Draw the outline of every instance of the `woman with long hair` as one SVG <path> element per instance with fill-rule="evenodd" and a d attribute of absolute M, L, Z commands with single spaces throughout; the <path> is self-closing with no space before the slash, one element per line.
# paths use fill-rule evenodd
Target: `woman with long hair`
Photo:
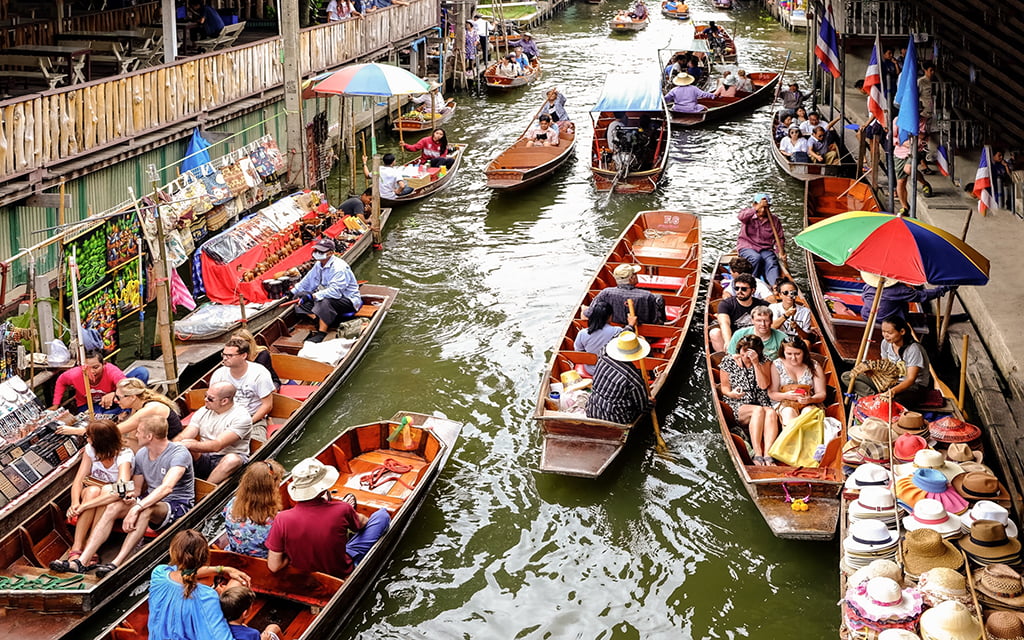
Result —
<path fill-rule="evenodd" d="M 258 363 L 268 370 L 276 389 L 280 388 L 281 384 L 280 380 L 272 365 L 272 359 L 271 354 L 268 348 L 257 343 L 252 333 L 246 329 L 240 329 L 232 334 L 232 338 L 239 338 L 246 341 L 249 345 L 249 351 L 247 357 L 247 361 Z"/>
<path fill-rule="evenodd" d="M 50 569 L 59 573 L 82 573 L 94 562 L 87 558 L 84 564 L 81 558 L 81 551 L 84 547 L 94 524 L 109 504 L 119 501 L 122 497 L 107 485 L 119 482 L 126 482 L 131 479 L 134 456 L 132 450 L 123 444 L 121 432 L 112 420 L 91 420 L 85 428 L 86 445 L 74 480 L 71 487 L 71 504 L 66 514 L 69 519 L 76 519 L 74 540 L 67 559 L 50 562 Z"/>
<path fill-rule="evenodd" d="M 411 152 L 420 151 L 421 155 L 419 160 L 420 164 L 435 168 L 443 166 L 449 168 L 454 164 L 455 158 L 448 155 L 454 152 L 454 148 L 450 146 L 444 129 L 438 127 L 428 136 L 423 138 L 414 144 L 404 144 L 404 149 Z"/>
<path fill-rule="evenodd" d="M 574 350 L 591 353 L 599 357 L 605 352 L 606 345 L 622 331 L 621 327 L 608 324 L 612 311 L 611 307 L 606 301 L 597 301 L 588 308 L 587 327 L 577 333 L 574 342 Z M 593 366 L 585 364 L 586 375 L 592 375 Z"/>
<path fill-rule="evenodd" d="M 267 559 L 268 553 L 265 543 L 275 516 L 282 510 L 282 501 L 279 488 L 284 476 L 284 468 L 274 460 L 251 463 L 246 469 L 240 481 L 237 493 L 225 507 L 223 511 L 228 540 L 227 550 L 238 553 Z"/>
<path fill-rule="evenodd" d="M 212 587 L 199 583 L 200 578 L 222 576 L 228 579 L 227 587 L 238 586 L 250 587 L 250 577 L 236 568 L 224 566 L 213 567 L 205 566 L 209 556 L 208 542 L 199 532 L 189 529 L 178 533 L 170 543 L 170 565 L 158 565 L 151 573 L 149 605 L 148 633 L 150 638 L 183 638 L 199 640 L 232 640 L 233 636 L 221 609 L 218 592 Z"/>
<path fill-rule="evenodd" d="M 857 374 L 854 384 L 854 391 L 859 396 L 866 396 L 885 392 L 902 405 L 912 407 L 920 404 L 927 399 L 933 387 L 929 358 L 925 349 L 914 337 L 906 319 L 898 315 L 893 315 L 881 321 L 882 340 L 881 345 L 881 358 L 896 364 L 901 374 L 895 384 L 888 388 L 879 388 L 873 379 L 864 373 Z M 845 384 L 849 384 L 849 377 L 852 372 L 845 372 L 842 377 Z"/>
<path fill-rule="evenodd" d="M 782 354 L 773 363 L 771 374 L 771 386 L 768 391 L 768 395 L 775 403 L 774 408 L 778 413 L 784 427 L 789 425 L 798 415 L 815 408 L 820 408 L 826 397 L 827 390 L 824 371 L 812 358 L 807 343 L 798 336 L 789 336 L 783 342 Z"/>
<path fill-rule="evenodd" d="M 769 465 L 773 463 L 766 453 L 779 434 L 778 416 L 772 408 L 767 391 L 771 383 L 770 362 L 764 358 L 764 343 L 757 335 L 746 335 L 737 341 L 736 355 L 725 355 L 720 364 L 720 386 L 722 401 L 731 408 L 738 428 L 747 427 L 748 434 L 740 431 L 739 435 L 748 437 L 753 451 L 753 460 L 756 465 Z"/>
<path fill-rule="evenodd" d="M 129 412 L 118 424 L 118 428 L 129 446 L 134 450 L 138 449 L 135 431 L 144 418 L 151 417 L 166 418 L 168 425 L 168 439 L 172 439 L 182 432 L 183 428 L 176 403 L 164 395 L 149 388 L 140 379 L 128 377 L 121 380 L 115 386 L 115 399 L 120 407 Z M 59 427 L 58 433 L 66 435 L 83 435 L 86 429 L 78 427 Z"/>

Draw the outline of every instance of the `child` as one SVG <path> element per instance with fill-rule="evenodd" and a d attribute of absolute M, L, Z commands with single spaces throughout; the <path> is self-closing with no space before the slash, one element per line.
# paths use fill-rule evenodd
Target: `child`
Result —
<path fill-rule="evenodd" d="M 255 601 L 255 595 L 250 588 L 242 586 L 234 586 L 223 591 L 220 596 L 220 603 L 223 614 L 228 622 L 234 640 L 279 640 L 279 635 L 283 632 L 277 624 L 269 624 L 262 633 L 243 624 L 242 621 L 247 611 L 251 608 Z"/>

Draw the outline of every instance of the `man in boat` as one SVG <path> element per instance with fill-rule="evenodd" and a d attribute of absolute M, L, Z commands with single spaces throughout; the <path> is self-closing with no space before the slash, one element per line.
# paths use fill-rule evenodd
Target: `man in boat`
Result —
<path fill-rule="evenodd" d="M 531 67 L 530 59 L 526 56 L 522 47 L 517 45 L 514 50 L 515 59 L 520 68 L 520 75 L 527 73 Z"/>
<path fill-rule="evenodd" d="M 780 117 L 790 116 L 794 115 L 797 109 L 803 106 L 804 96 L 800 90 L 796 82 L 791 82 L 788 86 L 788 90 L 780 93 L 779 96 L 782 102 L 782 108 L 780 112 Z"/>
<path fill-rule="evenodd" d="M 723 29 L 717 25 L 715 21 L 710 21 L 707 27 L 702 30 L 701 34 L 708 44 L 708 48 L 713 51 L 724 50 L 725 39 Z"/>
<path fill-rule="evenodd" d="M 379 538 L 385 533 L 390 522 L 390 515 L 386 509 L 378 509 L 369 518 L 357 512 L 355 495 L 349 493 L 341 500 L 332 499 L 331 490 L 340 475 L 337 469 L 312 458 L 308 458 L 295 465 L 287 491 L 296 505 L 292 508 L 279 512 L 273 522 L 266 544 L 268 550 L 267 567 L 274 573 L 288 566 L 304 572 L 318 571 L 340 578 L 346 578 Z M 348 537 L 350 531 L 356 535 Z"/>
<path fill-rule="evenodd" d="M 526 32 L 521 35 L 520 45 L 524 54 L 527 56 L 530 61 L 539 58 L 539 51 L 536 42 L 530 32 Z"/>
<path fill-rule="evenodd" d="M 653 406 L 653 401 L 641 373 L 633 363 L 647 356 L 650 351 L 650 346 L 646 340 L 631 331 L 625 331 L 608 343 L 604 353 L 599 358 L 593 370 L 593 383 L 590 397 L 586 406 L 586 417 L 621 424 L 630 424 Z"/>
<path fill-rule="evenodd" d="M 753 276 L 753 267 L 747 259 L 737 255 L 736 257 L 732 258 L 729 264 L 729 271 L 732 277 L 727 283 L 723 279 L 724 291 L 723 297 L 735 295 L 734 288 L 736 277 L 743 274 L 748 274 Z M 754 296 L 768 302 L 774 302 L 778 300 L 773 292 L 773 288 L 762 280 L 755 277 L 755 289 Z"/>
<path fill-rule="evenodd" d="M 814 130 L 809 140 L 808 155 L 814 163 L 833 165 L 839 164 L 839 153 L 837 145 L 828 140 L 825 128 L 821 126 L 817 126 Z"/>
<path fill-rule="evenodd" d="M 950 291 L 952 287 L 942 286 L 929 289 L 911 287 L 904 283 L 887 279 L 878 308 L 875 321 L 880 324 L 884 318 L 900 318 L 906 320 L 908 316 L 910 303 L 922 304 L 941 297 Z M 863 280 L 861 316 L 865 321 L 869 318 L 870 310 L 877 292 L 880 279 L 877 275 L 862 271 L 860 275 Z"/>
<path fill-rule="evenodd" d="M 413 96 L 410 101 L 415 105 L 415 110 L 423 113 L 432 114 L 440 117 L 446 109 L 446 102 L 442 94 L 440 82 L 430 81 L 430 92 Z"/>
<path fill-rule="evenodd" d="M 116 557 L 110 562 L 93 567 L 98 577 L 104 577 L 120 566 L 134 553 L 148 527 L 158 531 L 165 529 L 189 510 L 195 503 L 193 460 L 186 446 L 167 440 L 167 418 L 148 417 L 142 420 L 137 430 L 138 441 L 141 446 L 135 455 L 133 472 L 134 494 L 107 506 L 96 523 L 83 550 L 82 558 L 93 558 L 108 538 L 117 520 L 123 519 L 122 527 L 127 534 Z"/>
<path fill-rule="evenodd" d="M 93 401 L 94 411 L 101 413 L 108 409 L 110 413 L 119 413 L 120 409 L 114 405 L 115 387 L 120 380 L 126 377 L 135 377 L 147 383 L 150 375 L 144 367 L 137 367 L 126 374 L 114 364 L 105 362 L 103 351 L 96 349 L 86 350 L 84 364 L 72 368 L 59 375 L 55 383 L 52 409 L 60 407 L 68 387 L 74 391 L 75 405 L 78 412 L 86 411 L 88 407 L 84 375 L 88 375 L 89 383 L 89 391 Z"/>
<path fill-rule="evenodd" d="M 681 73 L 674 78 L 672 83 L 675 87 L 664 96 L 665 102 L 671 104 L 671 111 L 678 113 L 699 113 L 705 111 L 706 107 L 698 102 L 699 99 L 712 99 L 716 96 L 693 85 L 695 78 L 688 73 Z"/>
<path fill-rule="evenodd" d="M 210 381 L 211 387 L 219 383 L 228 383 L 236 389 L 235 400 L 250 414 L 252 425 L 252 436 L 262 441 L 266 440 L 267 418 L 273 406 L 273 395 L 275 388 L 271 374 L 263 365 L 248 360 L 250 348 L 249 342 L 241 338 L 230 338 L 225 344 L 221 353 L 223 366 L 214 371 Z"/>
<path fill-rule="evenodd" d="M 173 440 L 184 445 L 192 455 L 195 476 L 218 485 L 249 460 L 252 419 L 244 407 L 235 403 L 236 389 L 229 383 L 217 383 L 210 386 L 204 395 L 204 406 L 195 413 L 186 428 Z"/>
<path fill-rule="evenodd" d="M 627 126 L 626 122 L 627 114 L 624 112 L 613 112 L 614 120 L 608 126 L 606 132 L 606 143 L 608 148 L 613 152 L 619 152 L 618 135 L 618 130 Z"/>
<path fill-rule="evenodd" d="M 784 230 L 778 217 L 770 211 L 771 199 L 768 194 L 759 193 L 754 196 L 752 204 L 739 212 L 738 217 L 741 224 L 737 247 L 737 253 L 748 260 L 754 268 L 754 276 L 762 279 L 768 283 L 776 283 L 780 275 L 780 260 L 785 261 L 784 245 L 785 239 Z"/>
<path fill-rule="evenodd" d="M 733 287 L 734 295 L 723 299 L 719 302 L 715 313 L 719 326 L 709 329 L 709 339 L 715 352 L 723 351 L 730 342 L 736 330 L 753 325 L 751 311 L 757 306 L 767 306 L 767 302 L 755 296 L 756 282 L 755 278 L 749 274 L 740 274 L 734 278 Z"/>
<path fill-rule="evenodd" d="M 553 124 L 551 116 L 545 114 L 539 116 L 537 125 L 533 127 L 526 133 L 524 137 L 528 141 L 525 146 L 534 147 L 532 146 L 547 147 L 559 146 L 560 138 L 559 130 L 557 125 Z"/>
<path fill-rule="evenodd" d="M 329 328 L 336 325 L 343 316 L 353 314 L 361 308 L 362 302 L 358 283 L 349 265 L 342 259 L 334 254 L 335 250 L 334 241 L 326 237 L 319 240 L 314 246 L 312 257 L 316 262 L 313 267 L 293 289 L 293 294 L 302 301 L 296 311 L 314 318 L 318 324 L 317 331 L 311 333 L 307 340 L 314 343 L 322 342 Z"/>
<path fill-rule="evenodd" d="M 636 326 L 635 322 L 646 324 L 664 324 L 666 320 L 664 297 L 650 291 L 636 287 L 639 281 L 637 274 L 642 270 L 642 265 L 630 264 L 620 264 L 613 270 L 616 286 L 603 289 L 592 301 L 591 306 L 600 301 L 606 303 L 612 308 L 612 319 L 615 324 Z M 632 321 L 628 314 L 627 300 L 633 300 L 637 320 Z M 584 312 L 585 317 L 589 317 L 589 307 Z"/>
<path fill-rule="evenodd" d="M 413 192 L 413 188 L 403 179 L 402 168 L 393 166 L 397 157 L 391 153 L 386 153 L 381 160 L 382 165 L 379 171 L 380 198 L 391 199 L 407 195 Z M 364 173 L 368 179 L 372 179 L 372 175 L 367 166 L 367 157 L 363 155 L 363 163 Z"/>
<path fill-rule="evenodd" d="M 372 202 L 372 188 L 367 188 L 358 196 L 354 196 L 344 201 L 339 208 L 343 215 L 357 216 L 369 225 Z"/>
<path fill-rule="evenodd" d="M 564 95 L 560 93 L 556 87 L 551 87 L 546 94 L 546 101 L 542 106 L 539 115 L 549 115 L 553 123 L 560 123 L 560 126 L 568 125 L 570 128 L 572 125 L 571 120 L 565 109 L 566 99 Z"/>
<path fill-rule="evenodd" d="M 806 121 L 800 124 L 801 134 L 806 137 L 811 137 L 816 127 L 822 127 L 828 134 L 835 125 L 839 120 L 841 116 L 837 115 L 835 119 L 827 123 L 822 121 L 819 113 L 811 111 L 808 116 Z"/>
<path fill-rule="evenodd" d="M 643 0 L 636 0 L 629 14 L 632 19 L 639 21 L 646 19 L 648 14 Z"/>

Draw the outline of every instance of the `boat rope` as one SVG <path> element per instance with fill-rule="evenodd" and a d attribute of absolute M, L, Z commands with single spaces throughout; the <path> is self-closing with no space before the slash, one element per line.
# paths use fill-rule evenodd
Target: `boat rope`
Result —
<path fill-rule="evenodd" d="M 63 578 L 45 573 L 34 578 L 27 576 L 0 576 L 0 590 L 60 590 L 69 589 L 77 586 L 83 582 L 85 575 L 79 574 Z"/>
<path fill-rule="evenodd" d="M 411 490 L 415 488 L 410 485 L 401 479 L 401 475 L 412 470 L 412 465 L 401 463 L 393 459 L 389 458 L 384 461 L 383 465 L 379 466 L 370 473 L 365 475 L 360 478 L 360 484 L 370 490 L 376 489 L 379 486 L 392 481 L 396 482 Z M 385 477 L 389 473 L 399 474 L 397 476 Z"/>

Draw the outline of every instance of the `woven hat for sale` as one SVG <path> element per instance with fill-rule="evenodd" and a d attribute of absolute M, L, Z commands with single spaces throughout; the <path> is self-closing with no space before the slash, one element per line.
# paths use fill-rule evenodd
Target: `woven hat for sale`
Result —
<path fill-rule="evenodd" d="M 1010 506 L 1010 496 L 1005 486 L 994 476 L 981 473 L 966 473 L 953 479 L 952 486 L 961 496 L 970 501 L 987 500 L 1005 506 Z"/>
<path fill-rule="evenodd" d="M 982 640 L 982 625 L 966 606 L 959 602 L 953 601 L 945 601 L 923 613 L 920 620 L 920 633 L 922 640 Z"/>
<path fill-rule="evenodd" d="M 971 560 L 980 565 L 1003 564 L 1017 565 L 1020 561 L 1021 543 L 1016 539 L 1007 537 L 1005 526 L 1001 523 L 993 520 L 976 520 L 971 527 L 969 535 L 959 540 L 960 547 L 967 553 Z"/>
<path fill-rule="evenodd" d="M 974 504 L 972 508 L 961 517 L 961 528 L 964 533 L 969 533 L 971 527 L 976 520 L 993 520 L 1003 524 L 1008 537 L 1013 538 L 1018 538 L 1018 527 L 1009 517 L 1009 513 L 1006 507 L 990 501 L 983 500 Z"/>
<path fill-rule="evenodd" d="M 938 500 L 945 507 L 947 512 L 957 514 L 964 513 L 969 507 L 969 503 L 956 492 L 949 484 L 945 476 L 939 470 L 927 468 L 919 468 L 914 471 L 912 475 L 896 479 L 895 489 L 898 501 L 911 511 L 919 500 L 927 498 Z"/>
<path fill-rule="evenodd" d="M 911 462 L 894 466 L 893 470 L 897 477 L 912 475 L 917 469 L 933 469 L 939 471 L 949 481 L 963 473 L 962 467 L 946 459 L 941 452 L 925 448 L 915 452 Z"/>
<path fill-rule="evenodd" d="M 899 434 L 904 434 L 924 436 L 928 436 L 928 424 L 920 413 L 912 411 L 905 411 L 893 426 L 894 431 Z"/>
<path fill-rule="evenodd" d="M 866 463 L 857 467 L 846 480 L 845 489 L 850 491 L 859 490 L 872 486 L 879 487 L 886 487 L 890 485 L 892 480 L 891 472 L 881 465 L 874 463 Z"/>
<path fill-rule="evenodd" d="M 862 421 L 870 417 L 875 417 L 886 421 L 890 421 L 896 423 L 905 412 L 905 408 L 897 402 L 889 400 L 883 393 L 870 396 L 866 396 L 858 399 L 855 405 L 855 416 Z"/>
<path fill-rule="evenodd" d="M 879 418 L 867 418 L 862 422 L 851 426 L 848 431 L 848 436 L 852 441 L 861 442 L 865 441 L 882 443 L 888 445 L 890 438 L 894 439 L 898 436 L 891 434 L 891 427 L 886 421 Z"/>
<path fill-rule="evenodd" d="M 854 441 L 852 439 L 846 443 L 852 447 L 843 452 L 842 460 L 845 465 L 854 466 L 871 463 L 885 467 L 890 464 L 889 448 L 887 444 L 865 440 L 854 446 Z"/>
<path fill-rule="evenodd" d="M 1008 611 L 995 611 L 988 616 L 985 622 L 985 630 L 989 640 L 1024 640 L 1024 614 Z"/>
<path fill-rule="evenodd" d="M 978 569 L 973 573 L 974 583 L 977 591 L 987 599 L 1014 609 L 1024 609 L 1024 587 L 1020 574 L 1009 566 L 1004 564 L 993 564 Z"/>
<path fill-rule="evenodd" d="M 945 567 L 936 567 L 922 573 L 919 578 L 917 588 L 921 593 L 925 603 L 929 607 L 935 606 L 939 603 L 950 600 L 961 602 L 973 610 L 973 602 L 972 597 L 967 587 L 966 578 L 956 570 Z"/>
<path fill-rule="evenodd" d="M 926 498 L 918 501 L 914 507 L 912 515 L 905 517 L 902 521 L 904 529 L 910 531 L 925 528 L 934 530 L 944 537 L 958 537 L 962 534 L 960 517 L 954 514 L 949 514 L 941 502 L 933 499 Z"/>
<path fill-rule="evenodd" d="M 896 462 L 905 463 L 912 461 L 917 452 L 928 448 L 927 442 L 922 436 L 904 433 L 897 438 L 893 444 L 893 458 Z"/>
<path fill-rule="evenodd" d="M 926 571 L 938 567 L 944 567 L 956 570 L 963 566 L 964 562 L 963 556 L 954 545 L 943 539 L 938 532 L 928 529 L 919 529 L 907 532 L 903 544 L 903 555 L 905 571 L 908 575 L 919 576 Z"/>
<path fill-rule="evenodd" d="M 903 571 L 897 563 L 891 560 L 883 559 L 878 559 L 872 561 L 866 566 L 853 573 L 847 580 L 847 588 L 853 587 L 861 584 L 875 577 L 886 577 L 896 582 L 902 586 L 904 582 Z"/>
<path fill-rule="evenodd" d="M 866 627 L 879 631 L 889 626 L 904 625 L 918 618 L 921 614 L 924 603 L 920 594 L 915 588 L 901 588 L 897 582 L 885 577 L 877 577 L 847 590 L 844 600 L 847 620 L 858 624 L 850 626 Z"/>
<path fill-rule="evenodd" d="M 972 449 L 967 443 L 954 443 L 949 445 L 945 453 L 947 458 L 956 463 L 971 462 L 981 463 L 983 460 L 983 452 Z"/>
<path fill-rule="evenodd" d="M 967 423 L 952 416 L 948 416 L 932 422 L 929 424 L 929 434 L 932 440 L 945 443 L 964 443 L 973 441 L 980 437 L 982 431 L 977 426 Z"/>

